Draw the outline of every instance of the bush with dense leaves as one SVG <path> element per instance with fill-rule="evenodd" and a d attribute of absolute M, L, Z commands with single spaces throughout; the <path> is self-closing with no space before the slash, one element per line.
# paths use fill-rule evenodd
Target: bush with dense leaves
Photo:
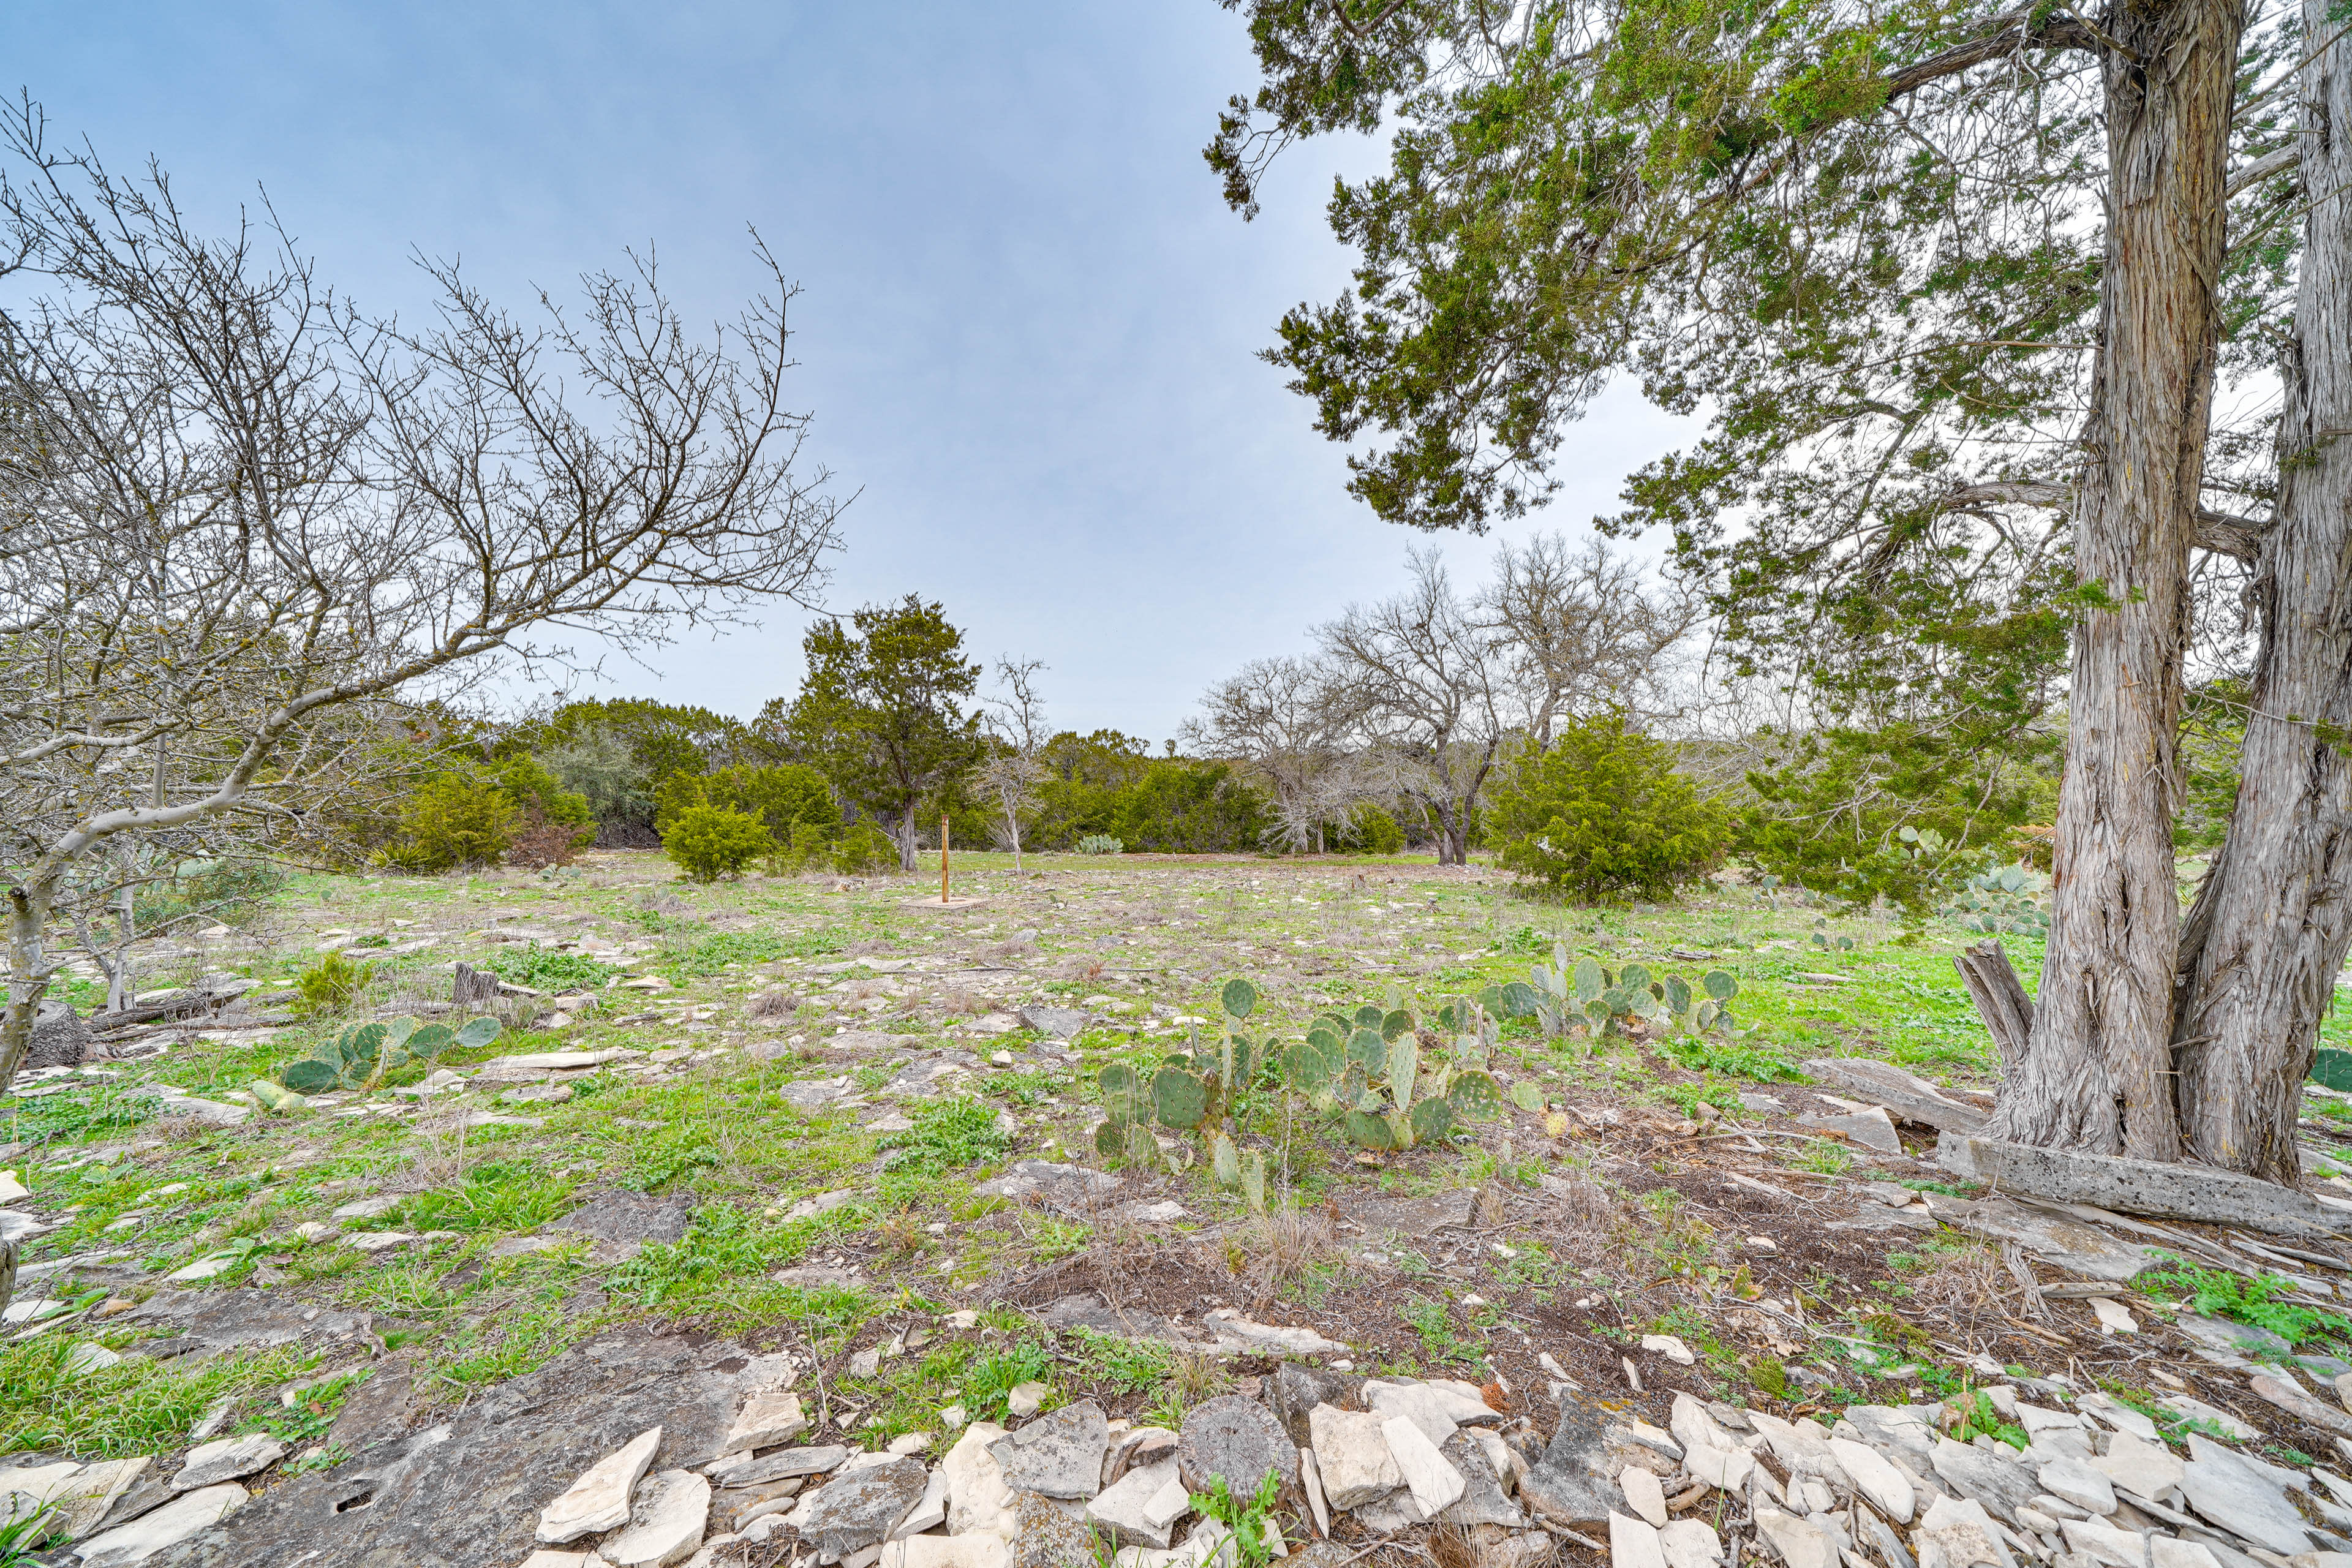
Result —
<path fill-rule="evenodd" d="M 687 807 L 676 816 L 664 840 L 664 852 L 695 880 L 708 882 L 724 876 L 739 876 L 747 865 L 777 852 L 775 839 L 762 822 L 747 814 L 705 804 Z"/>
<path fill-rule="evenodd" d="M 898 860 L 898 846 L 870 820 L 860 820 L 832 848 L 832 864 L 836 873 L 844 875 L 862 875 L 897 867 Z"/>
<path fill-rule="evenodd" d="M 427 872 L 495 864 L 509 847 L 523 815 L 511 797 L 490 782 L 455 772 L 437 774 L 414 790 L 401 816 L 401 839 L 381 854 L 385 862 L 407 870 Z"/>
<path fill-rule="evenodd" d="M 1502 866 L 1560 896 L 1592 901 L 1669 896 L 1676 886 L 1703 877 L 1722 857 L 1728 831 L 1727 814 L 1675 769 L 1673 749 L 1632 727 L 1621 710 L 1570 723 L 1547 750 L 1523 752 L 1489 793 L 1485 826 Z"/>

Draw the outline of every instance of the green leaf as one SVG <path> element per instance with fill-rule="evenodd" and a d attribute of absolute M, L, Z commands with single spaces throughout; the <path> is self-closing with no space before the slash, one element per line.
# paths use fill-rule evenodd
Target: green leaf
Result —
<path fill-rule="evenodd" d="M 1691 987 L 1678 976 L 1669 976 L 1665 983 L 1665 1000 L 1672 1012 L 1680 1015 L 1688 1011 L 1692 997 Z"/>
<path fill-rule="evenodd" d="M 1703 977 L 1702 984 L 1707 994 L 1719 1002 L 1727 1002 L 1738 994 L 1738 986 L 1735 978 L 1726 971 L 1718 969 L 1710 971 Z"/>
<path fill-rule="evenodd" d="M 1242 1185 L 1245 1201 L 1252 1214 L 1263 1215 L 1265 1210 L 1265 1190 L 1266 1164 L 1264 1150 L 1252 1150 L 1243 1170 Z"/>
<path fill-rule="evenodd" d="M 436 1055 L 456 1041 L 456 1033 L 445 1025 L 436 1023 L 421 1026 L 407 1037 L 406 1049 L 411 1056 L 430 1058 Z"/>
<path fill-rule="evenodd" d="M 1130 1124 L 1126 1131 L 1126 1156 L 1131 1163 L 1149 1163 L 1154 1161 L 1159 1153 L 1159 1145 L 1148 1128 L 1140 1124 Z"/>
<path fill-rule="evenodd" d="M 384 1054 L 389 1055 L 404 1047 L 411 1037 L 419 1028 L 419 1021 L 412 1016 L 402 1016 L 386 1021 L 380 1049 Z"/>
<path fill-rule="evenodd" d="M 2310 1080 L 2326 1088 L 2352 1093 L 2352 1051 L 2331 1047 L 2318 1050 L 2309 1076 Z"/>
<path fill-rule="evenodd" d="M 1118 1062 L 1105 1066 L 1097 1078 L 1107 1114 L 1122 1122 L 1146 1120 L 1152 1114 L 1151 1100 L 1140 1077 L 1132 1067 Z"/>
<path fill-rule="evenodd" d="M 1319 1032 L 1287 1048 L 1282 1057 L 1285 1086 L 1296 1092 L 1311 1096 L 1327 1088 L 1332 1077 L 1334 1061 L 1338 1054 L 1336 1039 L 1328 1047 L 1323 1043 L 1330 1037 Z"/>
<path fill-rule="evenodd" d="M 1095 1129 L 1094 1141 L 1097 1152 L 1107 1158 L 1119 1158 L 1125 1153 L 1129 1122 L 1108 1118 Z"/>
<path fill-rule="evenodd" d="M 1345 1057 L 1349 1062 L 1361 1065 L 1368 1075 L 1378 1075 L 1386 1072 L 1389 1052 L 1387 1043 L 1374 1028 L 1365 1027 L 1359 1030 L 1349 1038 Z"/>
<path fill-rule="evenodd" d="M 1503 1108 L 1503 1099 L 1498 1087 L 1490 1075 L 1481 1071 L 1469 1070 L 1457 1074 L 1447 1095 L 1456 1114 L 1467 1118 L 1484 1117 L 1498 1114 Z"/>
<path fill-rule="evenodd" d="M 1388 1068 L 1388 1080 L 1398 1102 L 1402 1104 L 1411 1100 L 1419 1073 L 1420 1049 L 1417 1035 L 1407 1033 L 1397 1038 L 1390 1047 Z"/>
<path fill-rule="evenodd" d="M 1237 1189 L 1241 1183 L 1241 1164 L 1237 1150 L 1231 1137 L 1219 1133 L 1212 1136 L 1209 1141 L 1213 1180 L 1218 1187 L 1228 1191 Z"/>
<path fill-rule="evenodd" d="M 1345 1133 L 1350 1142 L 1366 1150 L 1383 1151 L 1394 1146 L 1388 1121 L 1381 1116 L 1360 1110 L 1350 1110 L 1345 1119 Z"/>
<path fill-rule="evenodd" d="M 329 1092 L 340 1086 L 341 1076 L 338 1067 L 318 1059 L 303 1059 L 289 1064 L 280 1073 L 280 1080 L 288 1089 L 307 1095 Z"/>
<path fill-rule="evenodd" d="M 457 1031 L 456 1043 L 462 1047 L 470 1049 L 489 1044 L 499 1037 L 502 1026 L 498 1019 L 481 1016 L 469 1021 Z"/>
<path fill-rule="evenodd" d="M 1588 1001 L 1599 996 L 1608 985 L 1608 973 L 1598 962 L 1589 956 L 1579 958 L 1574 967 L 1573 981 L 1575 992 L 1580 1000 Z"/>
<path fill-rule="evenodd" d="M 1248 1016 L 1258 1001 L 1258 994 L 1254 985 L 1242 978 L 1234 978 L 1225 984 L 1221 992 L 1221 1003 L 1227 1015 L 1237 1019 Z"/>
<path fill-rule="evenodd" d="M 1392 1042 L 1401 1036 L 1414 1031 L 1414 1019 L 1409 1011 L 1400 1008 L 1390 1011 L 1384 1015 L 1380 1026 L 1383 1038 Z"/>
<path fill-rule="evenodd" d="M 1384 1021 L 1385 1010 L 1376 1004 L 1367 1004 L 1358 1007 L 1353 1016 L 1353 1020 L 1358 1028 L 1369 1028 L 1377 1030 Z"/>
<path fill-rule="evenodd" d="M 1545 1101 L 1541 1089 L 1532 1081 L 1522 1079 L 1513 1084 L 1509 1097 L 1513 1104 L 1522 1110 L 1538 1112 L 1543 1109 Z"/>
<path fill-rule="evenodd" d="M 1454 1119 L 1454 1107 L 1447 1099 L 1439 1098 L 1416 1101 L 1411 1110 L 1410 1124 L 1413 1143 L 1427 1144 L 1442 1141 L 1451 1130 Z"/>
<path fill-rule="evenodd" d="M 1619 976 L 1618 983 L 1622 988 L 1631 991 L 1645 989 L 1651 983 L 1651 976 L 1645 965 L 1636 963 L 1628 964 Z"/>
<path fill-rule="evenodd" d="M 1496 1010 L 1504 1016 L 1514 1018 L 1530 1016 L 1537 1013 L 1540 1000 L 1539 994 L 1533 987 L 1523 982 L 1513 981 L 1501 987 L 1502 1004 Z"/>

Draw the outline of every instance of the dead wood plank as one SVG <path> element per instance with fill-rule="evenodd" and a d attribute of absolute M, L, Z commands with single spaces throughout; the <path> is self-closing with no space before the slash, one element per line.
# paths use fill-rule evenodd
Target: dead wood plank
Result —
<path fill-rule="evenodd" d="M 1939 1134 L 1937 1163 L 1946 1169 L 2002 1189 L 2060 1202 L 2089 1204 L 2124 1213 L 2249 1227 L 2264 1233 L 2292 1236 L 2335 1235 L 2352 1230 L 2352 1216 L 2329 1208 L 2309 1194 L 2239 1173 L 2198 1165 L 2160 1163 L 2031 1146 L 1951 1132 Z"/>
<path fill-rule="evenodd" d="M 1938 1131 L 1975 1134 L 1982 1131 L 1987 1118 L 1982 1111 L 1952 1098 L 1935 1086 L 1890 1063 L 1871 1058 L 1825 1058 L 1807 1060 L 1803 1067 L 1810 1075 L 1867 1097 L 1901 1121 L 1929 1126 Z"/>

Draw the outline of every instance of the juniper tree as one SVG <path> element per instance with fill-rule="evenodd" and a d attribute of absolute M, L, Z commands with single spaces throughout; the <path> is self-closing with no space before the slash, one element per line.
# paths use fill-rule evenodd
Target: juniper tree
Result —
<path fill-rule="evenodd" d="M 1246 213 L 1267 160 L 1301 135 L 1392 127 L 1389 168 L 1333 194 L 1332 226 L 1359 254 L 1352 296 L 1289 312 L 1273 351 L 1332 438 L 1357 443 L 1351 489 L 1381 516 L 1419 528 L 1478 528 L 1547 499 L 1564 428 L 1613 375 L 1634 374 L 1661 405 L 1708 417 L 1697 442 L 1632 477 L 1614 530 L 1670 529 L 1682 563 L 1709 578 L 1734 668 L 1790 686 L 1805 724 L 1894 735 L 1901 764 L 1982 752 L 2032 731 L 2063 693 L 2066 765 L 2058 797 L 2053 925 L 2030 1037 L 2010 1039 L 1998 1128 L 2023 1140 L 2172 1159 L 2183 1152 L 2291 1180 L 2292 1089 L 2278 1087 L 2303 1039 L 2264 1064 L 2263 1139 L 2247 1138 L 2245 1088 L 2212 1100 L 2174 1073 L 2177 965 L 2184 958 L 2171 844 L 2179 714 L 2200 613 L 2254 565 L 2282 596 L 2263 523 L 2273 486 L 2265 408 L 2240 426 L 2213 421 L 2216 380 L 2263 369 L 2292 277 L 2300 198 L 2293 170 L 2298 62 L 2336 53 L 2338 23 L 2250 14 L 2234 0 L 2115 5 L 2089 14 L 1960 5 L 1772 8 L 1643 0 L 1537 0 L 1504 10 L 1475 0 L 1224 0 L 1247 15 L 1263 85 L 1230 106 L 1207 155 Z M 2321 969 L 2340 941 L 2297 962 L 2305 995 Z M 2278 600 L 2258 635 L 2279 637 Z"/>

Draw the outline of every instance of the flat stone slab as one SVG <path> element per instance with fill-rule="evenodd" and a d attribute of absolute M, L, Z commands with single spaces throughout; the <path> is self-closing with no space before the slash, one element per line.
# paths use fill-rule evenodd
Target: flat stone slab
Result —
<path fill-rule="evenodd" d="M 2068 1272 L 2089 1279 L 2127 1282 L 2153 1262 L 2152 1248 L 2120 1239 L 2106 1230 L 2066 1215 L 2045 1213 L 1997 1195 L 1969 1201 L 1930 1193 L 1927 1199 L 1934 1219 L 1995 1240 L 2016 1242 L 2037 1258 Z"/>
<path fill-rule="evenodd" d="M 865 1548 L 880 1544 L 920 1501 L 927 1488 L 927 1472 L 919 1461 L 910 1458 L 900 1458 L 838 1476 L 817 1492 L 801 1526 L 801 1537 L 817 1549 L 820 1563 L 830 1563 Z"/>
<path fill-rule="evenodd" d="M 172 1568 L 242 1568 L 308 1559 L 312 1563 L 398 1563 L 404 1568 L 469 1568 L 521 1563 L 532 1553 L 540 1512 L 593 1466 L 654 1426 L 664 1429 L 653 1468 L 685 1468 L 716 1458 L 730 1419 L 755 1380 L 752 1352 L 726 1340 L 693 1345 L 632 1328 L 591 1340 L 533 1372 L 474 1395 L 462 1411 L 442 1424 L 394 1440 L 334 1468 L 291 1477 L 255 1497 L 216 1527 L 180 1545 L 167 1559 Z"/>
<path fill-rule="evenodd" d="M 1005 1483 L 1015 1491 L 1034 1491 L 1051 1498 L 1082 1500 L 1094 1498 L 1100 1489 L 1104 1457 L 1108 1442 L 1108 1421 L 1098 1404 L 1086 1400 L 1029 1421 L 1016 1431 L 990 1444 L 987 1452 L 996 1460 Z"/>
<path fill-rule="evenodd" d="M 1074 1164 L 1031 1159 L 1016 1162 L 999 1176 L 974 1188 L 976 1194 L 1066 1207 L 1092 1206 L 1121 1191 L 1123 1183 L 1111 1173 Z"/>
<path fill-rule="evenodd" d="M 2327 1207 L 2312 1195 L 2245 1175 L 2202 1166 L 2158 1163 L 2033 1147 L 1946 1131 L 1938 1136 L 1937 1163 L 1958 1174 L 2053 1201 L 2090 1205 L 2121 1213 L 2247 1226 L 2278 1235 L 2331 1235 L 2352 1231 L 2352 1215 Z"/>

